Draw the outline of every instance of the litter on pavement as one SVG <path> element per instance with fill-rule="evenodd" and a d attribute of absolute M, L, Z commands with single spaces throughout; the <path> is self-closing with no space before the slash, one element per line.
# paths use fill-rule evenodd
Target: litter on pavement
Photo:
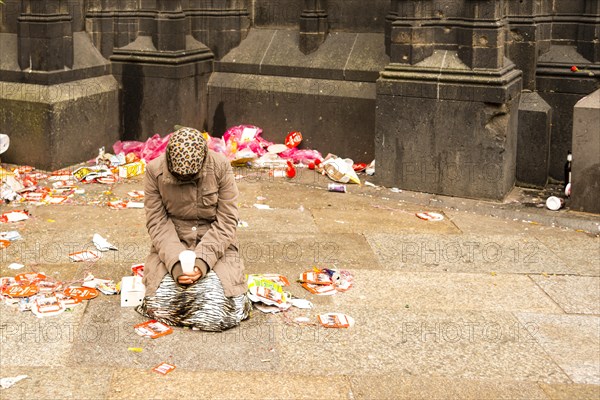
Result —
<path fill-rule="evenodd" d="M 7 389 L 13 386 L 20 381 L 24 379 L 27 379 L 29 377 L 26 375 L 19 375 L 15 377 L 12 377 L 0 378 L 0 388 L 3 389 Z"/>
<path fill-rule="evenodd" d="M 333 295 L 339 292 L 344 292 L 350 289 L 353 284 L 353 276 L 348 270 L 329 269 L 327 268 L 319 269 L 315 267 L 311 270 L 305 271 L 300 275 L 299 280 L 303 288 L 313 294 L 320 295 Z"/>

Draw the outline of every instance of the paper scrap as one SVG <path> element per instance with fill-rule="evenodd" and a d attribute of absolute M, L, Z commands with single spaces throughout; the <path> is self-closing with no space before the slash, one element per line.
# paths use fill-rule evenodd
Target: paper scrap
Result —
<path fill-rule="evenodd" d="M 115 246 L 110 243 L 104 238 L 100 235 L 96 233 L 93 236 L 92 240 L 96 248 L 100 251 L 118 250 Z"/>
<path fill-rule="evenodd" d="M 11 387 L 21 380 L 28 378 L 28 376 L 26 375 L 19 375 L 15 377 L 0 378 L 0 388 L 5 389 L 7 389 Z"/>

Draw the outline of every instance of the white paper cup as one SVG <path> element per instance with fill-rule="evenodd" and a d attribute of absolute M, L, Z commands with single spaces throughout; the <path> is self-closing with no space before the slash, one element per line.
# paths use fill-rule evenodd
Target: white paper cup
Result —
<path fill-rule="evenodd" d="M 558 211 L 564 204 L 564 200 L 555 196 L 550 196 L 546 201 L 546 207 L 549 209 L 554 211 Z"/>
<path fill-rule="evenodd" d="M 183 273 L 186 274 L 192 274 L 194 271 L 195 262 L 196 256 L 195 252 L 190 250 L 184 250 L 186 251 L 182 251 L 179 255 L 179 259 L 181 263 Z"/>
<path fill-rule="evenodd" d="M 10 140 L 8 136 L 4 134 L 0 134 L 0 154 L 4 153 L 8 148 L 10 143 Z"/>

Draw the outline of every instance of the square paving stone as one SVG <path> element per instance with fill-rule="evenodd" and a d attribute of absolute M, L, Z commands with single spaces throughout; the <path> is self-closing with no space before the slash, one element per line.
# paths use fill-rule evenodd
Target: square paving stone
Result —
<path fill-rule="evenodd" d="M 508 313 L 431 311 L 416 313 L 409 311 L 402 312 L 394 310 L 368 309 L 347 306 L 318 311 L 343 312 L 355 318 L 356 325 L 349 329 L 285 326 L 279 328 L 278 344 L 282 362 L 290 373 L 307 373 L 318 370 L 321 375 L 336 375 L 341 374 L 358 375 L 369 374 L 373 371 L 385 371 L 390 374 L 397 374 L 417 376 L 436 376 L 449 378 L 510 380 L 557 383 L 568 383 L 569 379 L 536 342 L 523 325 Z"/>
<path fill-rule="evenodd" d="M 13 377 L 26 374 L 28 378 L 18 382 L 13 387 L 6 389 L 0 389 L 0 398 L 13 400 L 22 399 L 50 400 L 63 399 L 70 399 L 93 400 L 106 398 L 109 393 L 111 377 L 113 370 L 107 366 L 103 368 L 91 368 L 83 366 L 67 370 L 61 367 L 48 366 L 44 367 L 2 367 L 1 371 L 2 377 Z"/>
<path fill-rule="evenodd" d="M 346 377 L 322 377 L 317 374 L 297 375 L 281 372 L 268 373 L 247 371 L 239 372 L 215 371 L 191 371 L 178 367 L 174 371 L 165 376 L 151 371 L 124 369 L 119 369 L 114 372 L 109 399 L 136 399 L 141 398 L 164 399 L 248 399 L 313 399 L 317 398 L 330 399 L 347 399 L 350 391 L 350 385 Z"/>
<path fill-rule="evenodd" d="M 561 368 L 569 377 L 575 383 L 600 385 L 600 317 L 594 316 L 564 315 L 535 314 L 527 313 L 516 313 L 517 317 L 522 323 L 527 325 L 534 334 L 535 339 L 545 351 Z"/>
<path fill-rule="evenodd" d="M 600 278 L 594 277 L 539 275 L 532 275 L 531 277 L 566 313 L 581 314 L 600 314 Z"/>
<path fill-rule="evenodd" d="M 481 273 L 570 273 L 570 268 L 541 242 L 535 238 L 523 236 L 489 235 L 474 235 L 470 234 L 450 235 L 418 234 L 394 234 L 370 233 L 365 236 L 379 259 L 381 265 L 388 269 L 407 271 L 419 271 L 430 272 L 439 271 Z"/>

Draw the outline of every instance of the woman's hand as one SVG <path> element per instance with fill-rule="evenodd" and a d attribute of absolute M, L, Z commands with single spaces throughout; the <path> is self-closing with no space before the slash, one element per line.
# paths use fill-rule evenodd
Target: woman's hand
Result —
<path fill-rule="evenodd" d="M 195 267 L 193 273 L 191 274 L 184 274 L 179 276 L 177 280 L 179 284 L 185 285 L 189 285 L 194 283 L 199 280 L 202 276 L 202 273 L 198 267 Z"/>

